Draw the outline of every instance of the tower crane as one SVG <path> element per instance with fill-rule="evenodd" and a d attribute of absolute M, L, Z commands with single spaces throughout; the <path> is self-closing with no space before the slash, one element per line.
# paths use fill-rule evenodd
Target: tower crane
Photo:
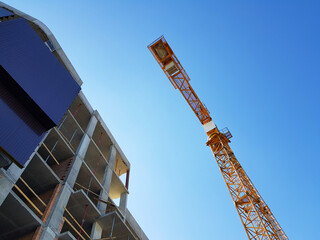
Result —
<path fill-rule="evenodd" d="M 195 92 L 189 83 L 190 79 L 176 56 L 163 36 L 162 36 L 149 45 L 148 48 L 174 87 L 180 91 L 200 121 L 208 137 L 207 145 L 211 148 L 220 170 L 228 189 L 240 218 L 247 235 L 250 240 L 287 240 L 288 238 L 280 226 L 270 209 L 261 196 L 255 187 L 235 156 L 229 145 L 232 136 L 230 132 L 226 127 L 223 131 L 218 129 L 212 119 L 206 107 L 200 100 Z"/>

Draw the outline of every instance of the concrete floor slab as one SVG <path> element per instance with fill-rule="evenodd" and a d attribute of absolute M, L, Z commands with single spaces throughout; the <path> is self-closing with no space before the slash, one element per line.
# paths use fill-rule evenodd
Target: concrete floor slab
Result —
<path fill-rule="evenodd" d="M 82 219 L 84 210 L 86 205 L 88 205 L 88 207 L 86 213 L 86 222 L 91 222 L 92 224 L 94 220 L 100 216 L 100 212 L 99 211 L 86 194 L 83 190 L 79 190 L 74 192 L 73 192 L 70 197 L 69 204 L 68 202 L 67 208 L 71 213 L 75 219 Z"/>
<path fill-rule="evenodd" d="M 114 218 L 114 225 L 112 235 L 114 238 L 115 236 L 117 240 L 128 240 L 128 239 L 132 240 L 137 239 L 134 235 L 126 225 L 118 213 L 114 211 L 103 215 L 96 221 L 99 223 L 103 230 L 102 234 L 102 238 L 104 238 L 109 237 L 111 232 L 113 221 Z"/>
<path fill-rule="evenodd" d="M 79 95 L 75 98 L 73 102 L 69 108 L 71 114 L 75 115 L 75 118 L 83 130 L 84 131 L 86 131 L 86 129 L 90 120 L 91 116 L 91 115 L 85 104 L 80 97 L 79 98 L 80 92 Z"/>
<path fill-rule="evenodd" d="M 128 192 L 124 185 L 116 173 L 113 171 L 112 179 L 110 188 L 109 192 L 109 196 L 113 199 L 115 199 L 120 198 L 121 194 L 125 192 Z"/>
<path fill-rule="evenodd" d="M 68 110 L 65 115 L 62 119 L 63 122 L 62 125 L 58 124 L 59 129 L 66 138 L 67 138 L 74 148 L 75 149 L 77 149 L 81 141 L 82 137 L 84 133 L 83 129 L 82 129 L 69 110 Z"/>
<path fill-rule="evenodd" d="M 82 188 L 81 186 L 85 187 L 85 188 L 89 188 L 90 185 L 90 190 L 99 196 L 100 192 L 103 188 L 103 187 L 97 179 L 96 179 L 91 171 L 84 161 L 82 164 L 77 178 L 76 183 L 73 187 L 77 190 Z M 91 199 L 96 196 L 92 194 L 90 194 L 90 199 Z M 84 189 L 82 189 L 86 192 L 88 190 Z M 92 182 L 91 179 L 91 177 L 92 178 Z M 80 187 L 79 184 L 81 185 Z M 90 183 L 91 180 L 91 184 Z"/>
<path fill-rule="evenodd" d="M 52 152 L 52 153 L 57 160 L 59 162 L 74 156 L 74 152 L 73 151 L 63 138 L 57 131 L 54 127 L 48 135 L 44 142 L 50 151 L 54 146 L 56 143 L 56 146 Z M 50 165 L 56 164 L 55 162 L 43 145 L 39 148 L 38 152 L 45 161 Z M 49 155 L 49 157 L 47 161 L 46 160 Z"/>
<path fill-rule="evenodd" d="M 112 142 L 108 134 L 102 126 L 100 122 L 98 121 L 94 132 L 92 138 L 95 143 L 95 144 L 99 146 L 99 148 L 106 159 L 108 159 L 109 154 L 110 146 L 112 143 Z"/>
<path fill-rule="evenodd" d="M 43 192 L 45 192 L 55 187 L 60 181 L 56 175 L 48 165 L 42 160 L 41 156 L 37 153 L 36 153 L 31 161 L 21 176 L 26 183 L 37 193 L 39 194 Z M 24 192 L 28 192 L 28 191 L 27 187 L 23 184 L 22 183 L 20 188 Z M 41 179 L 41 181 L 38 180 Z"/>
<path fill-rule="evenodd" d="M 30 233 L 35 231 L 37 227 L 43 223 L 41 221 L 26 205 L 15 193 L 11 191 L 7 198 L 0 207 L 0 239 L 7 240 L 12 240 Z"/>
<path fill-rule="evenodd" d="M 90 141 L 89 146 L 86 153 L 84 160 L 87 165 L 94 174 L 95 171 L 95 175 L 101 184 L 102 183 L 104 174 L 108 163 L 107 162 L 106 158 L 104 157 L 96 145 L 93 141 Z"/>

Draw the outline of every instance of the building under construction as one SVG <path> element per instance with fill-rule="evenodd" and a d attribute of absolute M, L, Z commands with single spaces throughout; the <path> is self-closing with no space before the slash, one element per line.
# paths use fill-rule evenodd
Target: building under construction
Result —
<path fill-rule="evenodd" d="M 112 135 L 98 112 L 94 110 L 80 89 L 82 82 L 50 30 L 38 20 L 12 7 L 0 2 L 0 56 L 1 77 L 0 90 L 1 125 L 0 150 L 0 239 L 7 240 L 17 239 L 24 240 L 49 240 L 53 239 L 66 240 L 78 239 L 87 240 L 91 239 L 146 240 L 147 237 L 127 208 L 129 181 L 130 163 Z M 51 76 L 42 75 L 41 70 L 27 72 L 29 68 L 34 68 L 39 59 L 39 68 L 44 69 L 46 74 L 52 71 Z M 50 77 L 59 71 L 64 82 L 55 90 L 59 83 L 60 75 L 50 82 Z M 24 43 L 35 47 L 29 52 L 23 48 Z M 51 95 L 59 96 L 61 103 L 57 100 L 51 102 Z M 32 81 L 39 76 L 40 80 L 34 86 Z M 44 91 L 52 85 L 52 90 Z M 35 71 L 36 75 L 29 78 Z M 29 86 L 24 83 L 27 79 Z M 25 56 L 30 56 L 22 61 Z M 50 63 L 47 67 L 46 62 Z"/>

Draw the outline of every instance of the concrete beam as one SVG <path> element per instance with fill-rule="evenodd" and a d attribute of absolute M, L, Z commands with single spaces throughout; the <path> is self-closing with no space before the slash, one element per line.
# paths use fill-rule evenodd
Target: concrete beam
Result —
<path fill-rule="evenodd" d="M 126 222 L 128 222 L 132 229 L 136 234 L 139 238 L 141 240 L 148 240 L 148 238 L 139 225 L 132 215 L 128 209 L 126 209 L 125 216 Z"/>

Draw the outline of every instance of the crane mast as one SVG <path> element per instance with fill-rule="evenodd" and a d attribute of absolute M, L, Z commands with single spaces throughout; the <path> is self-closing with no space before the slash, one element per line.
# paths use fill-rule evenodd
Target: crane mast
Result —
<path fill-rule="evenodd" d="M 148 48 L 174 87 L 180 91 L 202 124 L 208 137 L 207 145 L 211 148 L 228 189 L 249 239 L 262 240 L 287 240 L 288 238 L 280 226 L 270 209 L 265 202 L 236 158 L 229 145 L 232 134 L 227 130 L 218 130 L 211 117 L 209 112 L 203 103 L 202 103 L 189 83 L 190 79 L 172 50 L 163 36 L 149 45 Z"/>

